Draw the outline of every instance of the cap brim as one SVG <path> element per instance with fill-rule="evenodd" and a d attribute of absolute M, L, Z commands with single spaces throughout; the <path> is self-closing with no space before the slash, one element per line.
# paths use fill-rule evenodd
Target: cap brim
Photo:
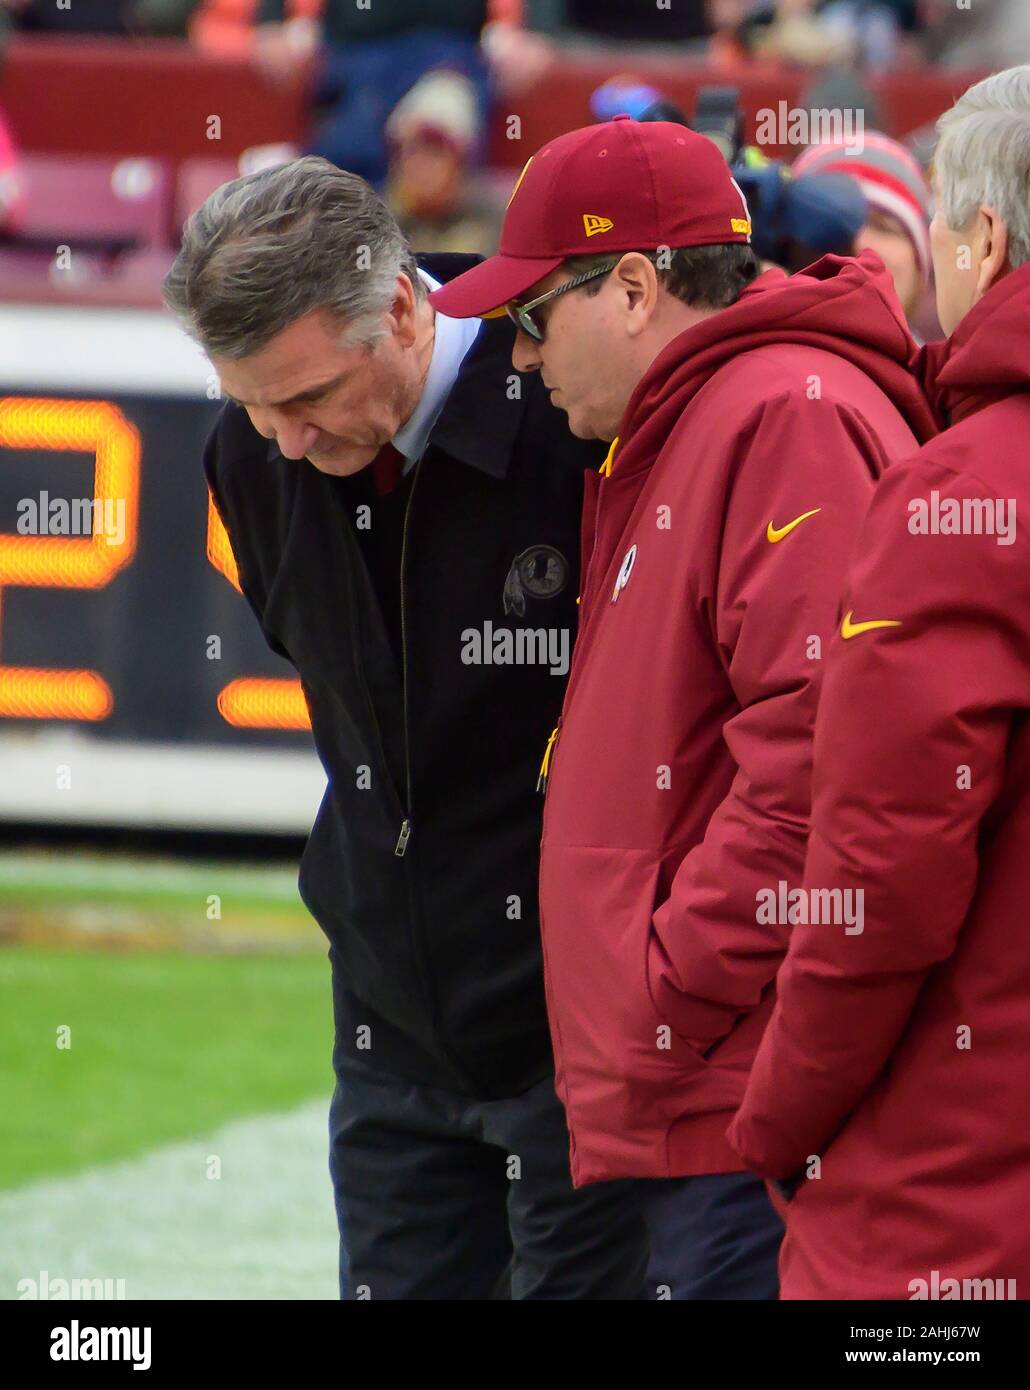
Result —
<path fill-rule="evenodd" d="M 460 318 L 482 317 L 521 297 L 538 282 L 562 264 L 566 257 L 524 258 L 495 255 L 448 282 L 430 294 L 429 299 L 434 308 L 449 317 Z"/>

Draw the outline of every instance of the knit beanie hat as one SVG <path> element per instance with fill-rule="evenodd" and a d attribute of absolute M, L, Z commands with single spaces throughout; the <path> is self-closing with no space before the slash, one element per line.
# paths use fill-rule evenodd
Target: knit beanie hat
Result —
<path fill-rule="evenodd" d="M 881 133 L 866 131 L 862 150 L 855 152 L 843 143 L 825 143 L 808 148 L 794 163 L 792 168 L 795 175 L 833 172 L 849 175 L 858 181 L 870 206 L 891 215 L 902 225 L 913 243 L 924 279 L 929 280 L 932 266 L 929 232 L 929 223 L 932 216 L 932 195 L 924 173 L 914 158 L 903 145 Z"/>

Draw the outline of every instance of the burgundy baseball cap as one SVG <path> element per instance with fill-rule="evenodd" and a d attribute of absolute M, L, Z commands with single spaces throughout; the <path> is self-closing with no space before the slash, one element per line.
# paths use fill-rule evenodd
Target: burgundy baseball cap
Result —
<path fill-rule="evenodd" d="M 482 316 L 519 297 L 573 255 L 750 241 L 751 223 L 746 201 L 721 153 L 707 137 L 671 122 L 638 122 L 625 115 L 614 120 L 569 132 L 548 143 L 527 162 L 516 184 L 503 221 L 498 253 L 431 293 L 430 301 L 441 313 L 458 318 Z"/>

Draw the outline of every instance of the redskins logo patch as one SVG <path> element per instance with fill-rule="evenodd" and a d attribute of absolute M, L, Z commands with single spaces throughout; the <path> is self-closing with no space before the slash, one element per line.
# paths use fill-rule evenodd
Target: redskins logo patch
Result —
<path fill-rule="evenodd" d="M 540 544 L 528 547 L 514 558 L 506 579 L 503 594 L 503 605 L 505 614 L 515 613 L 519 618 L 525 615 L 527 597 L 542 600 L 553 598 L 563 590 L 568 580 L 569 568 L 565 557 L 553 546 Z"/>

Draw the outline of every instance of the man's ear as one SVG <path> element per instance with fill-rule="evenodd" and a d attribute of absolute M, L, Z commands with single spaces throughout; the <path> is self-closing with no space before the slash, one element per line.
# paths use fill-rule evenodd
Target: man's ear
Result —
<path fill-rule="evenodd" d="M 979 212 L 984 253 L 979 266 L 976 290 L 976 300 L 981 299 L 995 283 L 1011 269 L 1009 262 L 1009 244 L 1008 227 L 995 208 L 989 205 L 981 205 Z"/>
<path fill-rule="evenodd" d="M 393 320 L 395 327 L 394 331 L 401 345 L 406 348 L 412 346 L 417 336 L 417 302 L 415 289 L 409 277 L 403 271 L 398 273 L 394 296 L 388 316 Z"/>
<path fill-rule="evenodd" d="M 631 251 L 623 256 L 613 272 L 613 278 L 619 290 L 625 295 L 629 311 L 627 330 L 630 336 L 638 336 L 651 320 L 657 304 L 658 292 L 657 274 L 654 265 L 647 257 Z"/>

